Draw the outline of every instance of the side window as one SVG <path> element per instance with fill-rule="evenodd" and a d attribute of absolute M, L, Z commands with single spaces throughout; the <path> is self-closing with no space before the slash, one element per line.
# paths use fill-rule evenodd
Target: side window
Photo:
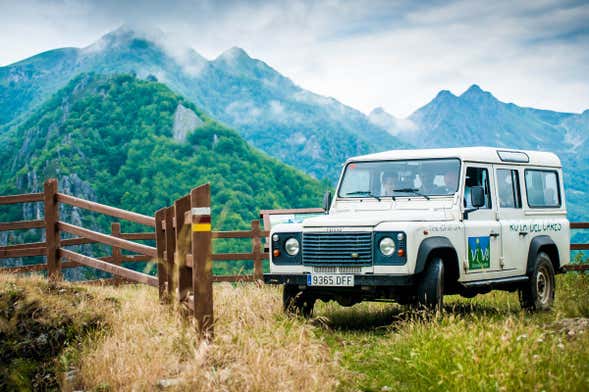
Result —
<path fill-rule="evenodd" d="M 525 171 L 525 182 L 528 205 L 533 208 L 549 208 L 560 207 L 561 203 L 560 189 L 558 179 L 557 172 L 545 170 L 535 170 L 529 169 Z"/>
<path fill-rule="evenodd" d="M 517 170 L 501 169 L 497 169 L 496 173 L 497 187 L 499 198 L 498 202 L 500 208 L 522 208 L 519 178 L 519 173 Z"/>
<path fill-rule="evenodd" d="M 465 185 L 464 200 L 464 206 L 468 208 L 472 207 L 471 198 L 471 188 L 474 186 L 481 186 L 484 188 L 485 200 L 485 205 L 480 208 L 488 209 L 492 208 L 490 187 L 488 170 L 486 168 L 468 167 L 466 171 Z"/>

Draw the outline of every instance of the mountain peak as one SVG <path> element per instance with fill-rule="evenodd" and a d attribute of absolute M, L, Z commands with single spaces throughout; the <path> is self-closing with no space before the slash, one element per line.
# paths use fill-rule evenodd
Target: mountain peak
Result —
<path fill-rule="evenodd" d="M 163 31 L 156 27 L 148 25 L 136 24 L 125 23 L 120 26 L 116 29 L 106 34 L 103 38 L 108 36 L 115 37 L 140 38 L 151 40 L 155 40 L 156 39 L 164 36 L 165 34 Z"/>
<path fill-rule="evenodd" d="M 147 26 L 135 26 L 128 24 L 123 24 L 116 29 L 105 34 L 97 41 L 83 49 L 87 52 L 100 51 L 109 48 L 119 48 L 128 46 L 138 40 L 154 43 L 162 40 L 165 35 L 162 31 L 156 28 Z"/>
<path fill-rule="evenodd" d="M 466 93 L 481 93 L 485 92 L 480 88 L 480 86 L 476 84 L 472 84 L 465 92 Z"/>
<path fill-rule="evenodd" d="M 441 99 L 445 99 L 456 98 L 456 97 L 451 91 L 447 90 L 440 90 L 434 99 L 435 100 Z"/>
<path fill-rule="evenodd" d="M 234 46 L 219 55 L 216 60 L 228 62 L 237 62 L 245 60 L 252 60 L 245 50 L 239 47 Z"/>
<path fill-rule="evenodd" d="M 472 84 L 464 93 L 460 95 L 461 98 L 472 99 L 490 98 L 494 98 L 492 94 L 482 89 L 476 84 Z"/>
<path fill-rule="evenodd" d="M 250 57 L 244 49 L 237 47 L 232 47 L 219 55 L 213 62 L 216 65 L 231 73 L 241 75 L 247 75 L 254 78 L 260 79 L 264 79 L 268 82 L 275 79 L 286 80 L 285 78 L 263 61 Z"/>

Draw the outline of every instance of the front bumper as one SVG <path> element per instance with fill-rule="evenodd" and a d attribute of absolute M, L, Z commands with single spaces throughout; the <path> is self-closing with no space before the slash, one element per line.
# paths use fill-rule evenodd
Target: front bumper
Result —
<path fill-rule="evenodd" d="M 403 286 L 405 287 L 414 285 L 415 280 L 413 275 L 388 275 L 384 274 L 374 275 L 362 275 L 354 274 L 354 287 L 367 286 Z M 306 286 L 308 274 L 264 274 L 264 282 L 267 284 L 284 284 Z M 313 286 L 318 288 L 323 286 Z"/>

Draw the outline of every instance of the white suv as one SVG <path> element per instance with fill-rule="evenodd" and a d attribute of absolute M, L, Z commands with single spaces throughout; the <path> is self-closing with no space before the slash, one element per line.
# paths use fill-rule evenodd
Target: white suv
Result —
<path fill-rule="evenodd" d="M 265 283 L 284 284 L 284 309 L 310 315 L 316 300 L 335 300 L 342 305 L 349 306 L 361 301 L 391 299 L 403 304 L 412 304 L 441 309 L 444 294 L 459 294 L 468 298 L 495 289 L 519 291 L 521 304 L 525 308 L 535 310 L 549 309 L 554 301 L 555 276 L 569 261 L 569 232 L 560 159 L 553 153 L 478 147 L 448 149 L 398 150 L 351 158 L 345 163 L 334 199 L 327 193 L 324 202 L 326 215 L 305 220 L 302 224 L 282 224 L 273 228 L 270 237 L 270 273 L 264 275 Z"/>

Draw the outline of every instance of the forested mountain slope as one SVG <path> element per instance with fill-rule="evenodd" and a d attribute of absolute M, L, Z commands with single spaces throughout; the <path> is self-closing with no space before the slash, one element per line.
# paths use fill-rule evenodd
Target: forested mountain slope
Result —
<path fill-rule="evenodd" d="M 158 209 L 168 205 L 195 186 L 207 182 L 212 184 L 213 225 L 217 228 L 234 229 L 248 227 L 250 219 L 255 219 L 260 209 L 319 206 L 324 186 L 310 177 L 268 156 L 252 147 L 235 132 L 204 114 L 199 108 L 160 83 L 139 80 L 131 75 L 110 75 L 83 74 L 75 78 L 18 127 L 0 135 L 0 194 L 34 192 L 42 189 L 43 180 L 50 177 L 59 177 L 62 191 L 84 198 L 150 215 Z M 30 204 L 25 210 L 13 209 L 9 213 L 20 219 L 29 219 L 40 213 Z M 74 215 L 70 219 L 91 219 L 95 224 L 105 225 L 91 217 Z"/>

